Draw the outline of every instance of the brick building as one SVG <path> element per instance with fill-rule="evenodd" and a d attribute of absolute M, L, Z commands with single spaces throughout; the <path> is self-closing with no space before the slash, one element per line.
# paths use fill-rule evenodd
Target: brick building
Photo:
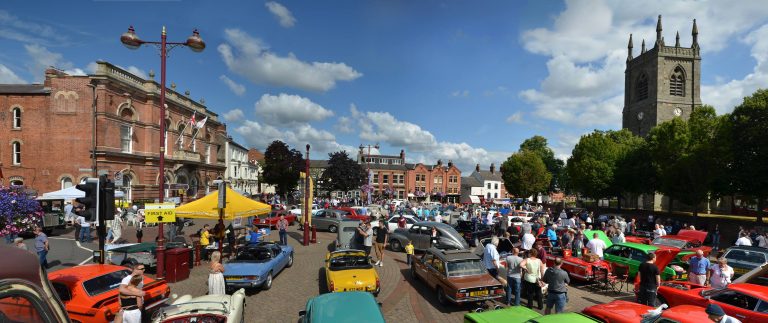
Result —
<path fill-rule="evenodd" d="M 68 187 L 94 175 L 92 171 L 93 127 L 95 117 L 96 137 L 96 156 L 98 173 L 114 174 L 120 171 L 124 181 L 116 183 L 128 200 L 152 200 L 158 197 L 160 138 L 160 87 L 153 74 L 146 80 L 106 62 L 98 62 L 95 73 L 87 76 L 69 75 L 54 69 L 46 70 L 44 84 L 0 85 L 0 159 L 5 177 L 9 183 L 26 186 L 40 194 Z M 183 95 L 175 91 L 175 85 L 166 91 L 166 128 L 164 177 L 167 184 L 176 184 L 173 190 L 166 186 L 165 197 L 180 196 L 185 199 L 200 197 L 210 191 L 213 180 L 224 174 L 225 166 L 226 125 L 218 121 L 218 116 L 206 108 L 203 100 L 196 102 L 189 98 L 189 91 Z M 199 129 L 189 124 L 194 113 Z"/>
<path fill-rule="evenodd" d="M 371 184 L 373 187 L 373 196 L 383 196 L 386 192 L 391 192 L 391 197 L 396 198 L 403 199 L 407 197 L 406 188 L 406 183 L 407 169 L 405 163 L 405 153 L 402 149 L 399 155 L 382 155 L 377 148 L 360 146 L 357 160 L 365 169 L 370 171 L 371 175 Z"/>
<path fill-rule="evenodd" d="M 459 201 L 461 182 L 461 172 L 450 160 L 445 166 L 440 159 L 435 165 L 426 165 L 422 163 L 412 164 L 406 164 L 407 169 L 407 187 L 409 196 L 418 199 L 422 198 L 453 203 Z"/>

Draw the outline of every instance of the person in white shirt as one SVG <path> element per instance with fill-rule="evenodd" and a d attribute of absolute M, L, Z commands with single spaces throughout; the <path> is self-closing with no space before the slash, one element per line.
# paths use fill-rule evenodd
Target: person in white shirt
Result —
<path fill-rule="evenodd" d="M 491 239 L 491 243 L 486 244 L 484 248 L 483 262 L 486 268 L 490 275 L 497 279 L 498 276 L 498 269 L 500 265 L 499 260 L 500 256 L 497 250 L 497 247 L 499 243 L 498 237 L 494 236 Z"/>
<path fill-rule="evenodd" d="M 764 233 L 759 235 L 758 235 L 755 240 L 756 240 L 757 246 L 763 248 L 768 248 L 768 237 L 765 236 L 768 235 L 768 233 Z"/>
<path fill-rule="evenodd" d="M 742 233 L 739 239 L 738 238 L 735 244 L 737 246 L 752 246 L 752 242 L 750 238 L 744 233 Z"/>
<path fill-rule="evenodd" d="M 442 217 L 439 212 L 435 215 L 435 222 L 442 223 Z"/>
<path fill-rule="evenodd" d="M 618 229 L 614 229 L 614 234 L 611 240 L 614 244 L 618 243 L 622 243 L 626 242 L 626 240 L 623 232 Z"/>
<path fill-rule="evenodd" d="M 599 239 L 598 233 L 594 233 L 593 235 L 593 239 L 592 239 L 588 242 L 586 247 L 590 250 L 590 252 L 595 254 L 598 256 L 602 259 L 603 259 L 603 250 L 607 248 L 607 246 L 603 240 Z"/>
<path fill-rule="evenodd" d="M 90 233 L 90 226 L 91 226 L 90 222 L 86 221 L 84 217 L 81 215 L 79 215 L 76 220 L 78 224 L 79 224 L 81 228 L 80 231 L 80 235 L 78 239 L 81 243 L 85 243 L 86 241 L 90 243 L 92 239 Z"/>
<path fill-rule="evenodd" d="M 522 240 L 521 248 L 526 251 L 531 250 L 535 241 L 536 240 L 534 235 L 529 231 L 523 235 Z"/>
<path fill-rule="evenodd" d="M 653 233 L 653 237 L 654 239 L 659 237 L 662 236 L 666 235 L 666 232 L 660 224 L 656 224 Z"/>
<path fill-rule="evenodd" d="M 707 282 L 709 282 L 712 288 L 718 289 L 725 288 L 731 281 L 734 275 L 734 271 L 733 268 L 727 265 L 727 259 L 721 257 L 717 261 L 717 263 L 711 265 L 707 273 Z"/>

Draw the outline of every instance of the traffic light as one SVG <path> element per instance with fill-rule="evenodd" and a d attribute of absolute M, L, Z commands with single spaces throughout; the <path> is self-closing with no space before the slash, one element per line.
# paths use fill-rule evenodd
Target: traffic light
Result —
<path fill-rule="evenodd" d="M 93 221 L 97 219 L 99 207 L 99 179 L 95 178 L 86 178 L 83 183 L 76 185 L 76 189 L 85 192 L 85 196 L 80 198 L 76 198 L 76 201 L 84 206 L 85 210 L 81 214 L 85 219 L 87 221 Z"/>
<path fill-rule="evenodd" d="M 108 179 L 106 175 L 101 175 L 99 178 L 100 186 L 99 184 L 100 192 L 99 197 L 100 215 L 106 220 L 114 220 L 115 214 L 115 187 L 114 182 Z"/>

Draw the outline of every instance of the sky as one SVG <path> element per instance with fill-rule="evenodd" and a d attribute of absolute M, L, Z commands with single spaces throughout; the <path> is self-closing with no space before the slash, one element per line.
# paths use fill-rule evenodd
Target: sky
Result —
<path fill-rule="evenodd" d="M 661 13 L 665 43 L 673 45 L 676 31 L 680 33 L 682 47 L 690 47 L 692 20 L 697 19 L 702 59 L 702 101 L 725 114 L 756 90 L 768 84 L 768 8 L 763 1 L 619 1 L 597 0 L 550 1 L 419 1 L 393 0 L 371 1 L 225 1 L 149 0 L 44 1 L 7 0 L 0 5 L 0 83 L 40 83 L 46 67 L 53 66 L 73 74 L 91 74 L 97 60 L 108 61 L 144 78 L 153 70 L 159 82 L 159 54 L 153 46 L 129 51 L 118 40 L 131 24 L 142 39 L 159 42 L 162 26 L 166 26 L 169 41 L 183 42 L 196 27 L 208 47 L 200 54 L 181 47 L 170 51 L 167 67 L 167 80 L 176 84 L 179 92 L 190 90 L 192 99 L 201 100 L 226 123 L 229 134 L 242 145 L 263 150 L 272 140 L 280 139 L 303 152 L 307 143 L 311 144 L 311 159 L 320 159 L 335 151 L 348 150 L 354 158 L 358 146 L 379 144 L 381 153 L 395 155 L 404 149 L 408 163 L 452 160 L 466 175 L 479 163 L 484 170 L 507 159 L 527 137 L 543 135 L 558 157 L 566 159 L 581 136 L 594 130 L 620 129 L 628 37 L 633 33 L 635 56 L 639 55 L 641 39 L 651 48 L 655 37 L 656 18 Z"/>

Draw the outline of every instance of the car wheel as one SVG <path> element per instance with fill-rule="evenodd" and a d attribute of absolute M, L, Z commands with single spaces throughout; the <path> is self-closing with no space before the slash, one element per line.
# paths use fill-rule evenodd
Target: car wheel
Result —
<path fill-rule="evenodd" d="M 448 298 L 447 296 L 442 289 L 443 288 L 438 288 L 437 291 L 437 298 L 439 303 L 443 305 L 448 305 Z"/>
<path fill-rule="evenodd" d="M 292 252 L 289 256 L 289 259 L 287 264 L 286 267 L 291 267 L 293 265 L 294 259 L 294 255 Z"/>
<path fill-rule="evenodd" d="M 331 233 L 336 233 L 338 229 L 337 228 L 335 225 L 332 225 L 328 227 L 328 231 Z"/>
<path fill-rule="evenodd" d="M 396 239 L 393 239 L 390 243 L 390 247 L 392 251 L 398 252 L 402 250 L 402 245 L 400 241 Z"/>
<path fill-rule="evenodd" d="M 271 288 L 272 284 L 272 272 L 267 273 L 267 277 L 262 287 L 263 290 L 268 290 Z"/>

